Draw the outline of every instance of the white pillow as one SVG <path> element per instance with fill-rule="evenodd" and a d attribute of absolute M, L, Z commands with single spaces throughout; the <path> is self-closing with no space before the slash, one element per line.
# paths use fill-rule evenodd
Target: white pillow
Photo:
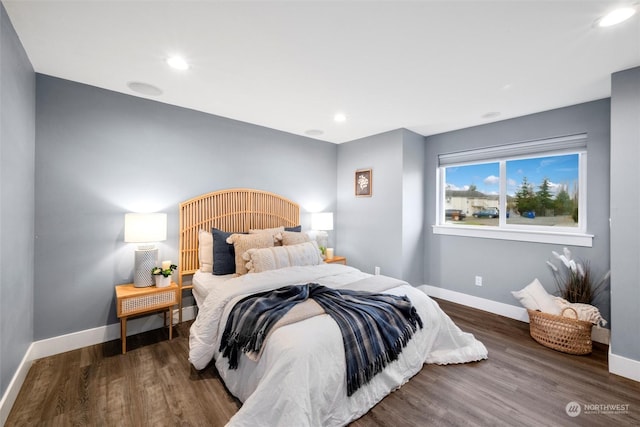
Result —
<path fill-rule="evenodd" d="M 199 267 L 200 271 L 204 272 L 213 273 L 213 237 L 212 233 L 205 230 L 200 229 L 198 235 L 198 243 L 199 263 Z"/>
<path fill-rule="evenodd" d="M 286 246 L 278 246 L 260 249 L 250 249 L 243 254 L 243 258 L 246 262 L 246 267 L 249 272 L 254 273 L 294 266 L 321 265 L 323 261 L 320 251 L 315 241 L 312 241 L 299 244 Z"/>
<path fill-rule="evenodd" d="M 519 291 L 512 291 L 512 295 L 526 308 L 532 310 L 539 310 L 546 313 L 560 315 L 560 307 L 555 302 L 553 296 L 547 293 L 547 292 L 537 278 L 523 289 Z"/>

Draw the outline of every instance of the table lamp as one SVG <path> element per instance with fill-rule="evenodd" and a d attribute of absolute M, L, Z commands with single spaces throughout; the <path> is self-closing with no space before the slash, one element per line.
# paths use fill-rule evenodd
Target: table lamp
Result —
<path fill-rule="evenodd" d="M 316 240 L 323 254 L 328 244 L 328 235 L 327 231 L 333 230 L 333 212 L 322 212 L 320 213 L 313 213 L 311 220 L 311 226 L 312 230 L 317 230 Z"/>
<path fill-rule="evenodd" d="M 166 241 L 167 233 L 167 218 L 165 213 L 126 213 L 125 219 L 124 241 L 128 243 L 135 243 L 139 244 L 135 251 L 134 284 L 135 287 L 145 287 L 152 286 L 154 282 L 151 270 L 157 265 L 158 255 L 158 250 L 155 246 L 155 242 Z"/>

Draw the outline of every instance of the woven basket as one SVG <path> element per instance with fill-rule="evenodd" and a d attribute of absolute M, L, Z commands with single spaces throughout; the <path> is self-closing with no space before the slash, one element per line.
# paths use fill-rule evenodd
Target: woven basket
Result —
<path fill-rule="evenodd" d="M 528 310 L 527 309 L 530 321 L 530 334 L 534 340 L 543 345 L 552 349 L 563 352 L 576 355 L 584 355 L 592 352 L 592 347 L 591 332 L 593 324 L 587 321 L 579 320 L 577 312 L 572 307 L 566 307 L 559 316 L 538 311 Z M 576 318 L 565 317 L 564 314 L 568 310 L 572 310 Z"/>

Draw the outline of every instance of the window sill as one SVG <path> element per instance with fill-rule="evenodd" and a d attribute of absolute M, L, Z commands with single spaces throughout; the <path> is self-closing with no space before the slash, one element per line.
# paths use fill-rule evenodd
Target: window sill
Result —
<path fill-rule="evenodd" d="M 516 241 L 566 245 L 573 246 L 592 247 L 593 239 L 594 236 L 589 234 L 562 232 L 555 232 L 517 229 L 492 229 L 488 227 L 467 226 L 461 225 L 452 226 L 442 225 L 433 225 L 433 234 L 480 238 L 506 240 Z"/>

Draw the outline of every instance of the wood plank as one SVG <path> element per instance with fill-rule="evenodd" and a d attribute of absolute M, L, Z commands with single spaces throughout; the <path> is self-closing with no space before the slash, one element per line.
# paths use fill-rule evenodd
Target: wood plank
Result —
<path fill-rule="evenodd" d="M 528 324 L 444 301 L 438 302 L 463 331 L 474 333 L 489 349 L 489 359 L 481 362 L 450 366 L 427 365 L 405 385 L 388 396 L 351 426 L 459 426 L 463 425 L 538 426 L 640 425 L 640 383 L 607 373 L 607 346 L 595 343 L 593 354 L 586 356 L 567 355 L 544 347 L 529 338 Z M 213 365 L 202 371 L 195 371 L 188 362 L 189 321 L 175 327 L 174 339 L 167 342 L 168 330 L 162 329 L 131 336 L 128 354 L 122 355 L 117 340 L 37 360 L 32 366 L 5 426 L 46 425 L 101 425 L 136 426 L 174 425 L 197 426 L 224 426 L 240 406 L 240 402 L 229 394 Z M 571 419 L 564 409 L 571 401 L 587 404 L 629 404 L 628 413 L 584 414 Z"/>

